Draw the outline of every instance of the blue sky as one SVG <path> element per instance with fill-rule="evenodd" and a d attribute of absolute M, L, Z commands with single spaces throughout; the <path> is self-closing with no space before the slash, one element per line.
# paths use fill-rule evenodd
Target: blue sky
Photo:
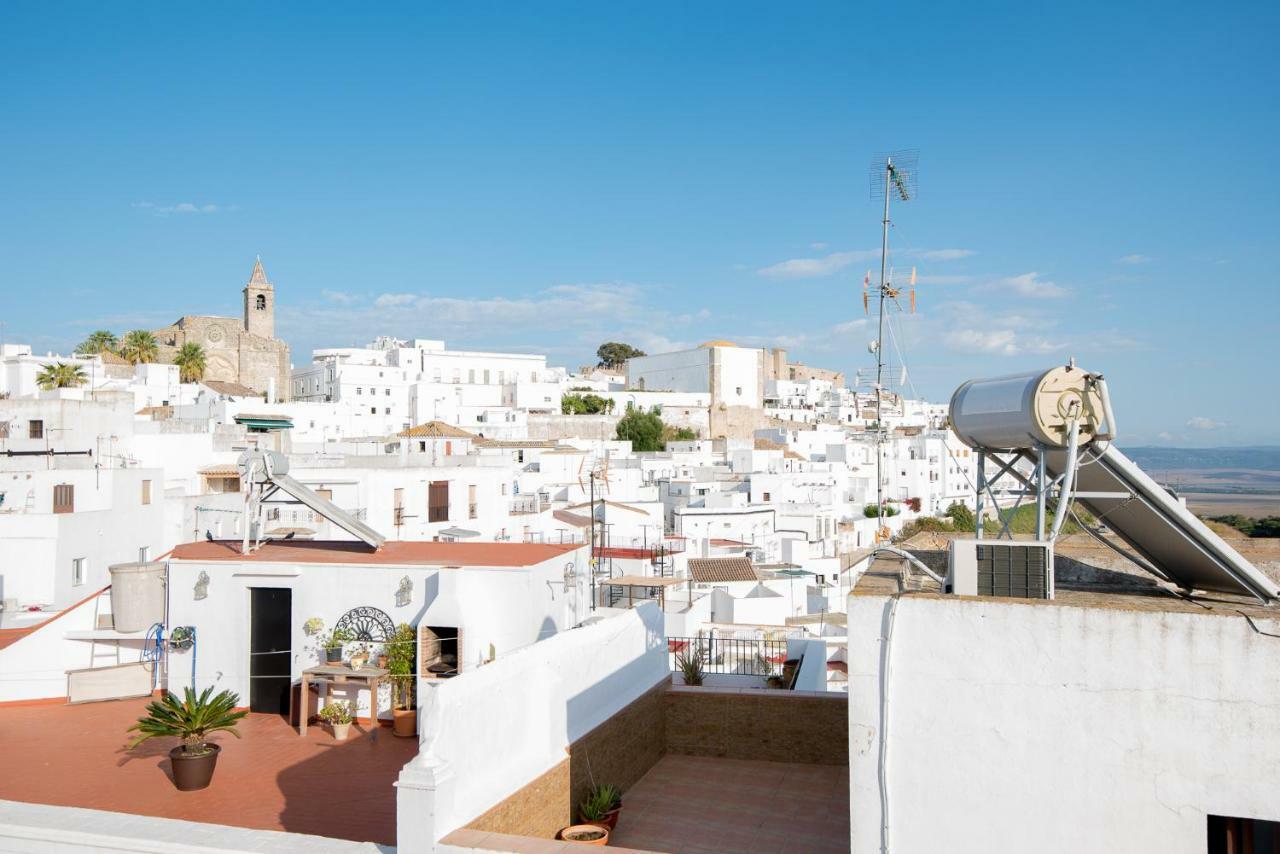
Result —
<path fill-rule="evenodd" d="M 158 328 L 185 313 L 234 313 L 256 253 L 277 287 L 278 328 L 301 365 L 314 347 L 361 344 L 376 334 L 445 338 L 453 347 L 546 351 L 554 364 L 584 364 L 602 340 L 623 339 L 652 352 L 716 338 L 787 347 L 796 359 L 850 371 L 870 366 L 860 284 L 879 242 L 879 206 L 868 197 L 867 165 L 878 150 L 920 149 L 920 197 L 896 213 L 894 268 L 919 270 L 919 313 L 900 322 L 911 376 L 921 394 L 944 400 L 960 380 L 1077 359 L 1109 376 L 1127 443 L 1226 444 L 1277 442 L 1280 397 L 1271 392 L 1277 346 L 1280 65 L 1273 58 L 1276 4 L 1099 6 L 784 4 L 685 4 L 5 4 L 0 9 L 0 314 L 6 340 L 32 343 L 38 351 L 67 349 L 92 329 Z"/>

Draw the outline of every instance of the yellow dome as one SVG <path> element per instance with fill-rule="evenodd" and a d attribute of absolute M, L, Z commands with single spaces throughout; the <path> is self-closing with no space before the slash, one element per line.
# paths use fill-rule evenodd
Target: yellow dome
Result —
<path fill-rule="evenodd" d="M 699 345 L 700 348 L 725 347 L 737 347 L 738 345 L 732 341 L 724 340 L 710 340 Z"/>

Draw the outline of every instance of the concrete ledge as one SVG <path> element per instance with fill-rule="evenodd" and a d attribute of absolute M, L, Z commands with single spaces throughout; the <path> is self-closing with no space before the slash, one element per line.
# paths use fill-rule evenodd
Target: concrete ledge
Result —
<path fill-rule="evenodd" d="M 712 695 L 716 694 L 737 696 L 746 695 L 753 698 L 785 700 L 802 698 L 809 699 L 829 700 L 847 703 L 849 697 L 845 692 L 823 691 L 801 691 L 767 688 L 731 688 L 716 686 L 693 686 L 672 684 L 668 690 L 672 693 L 679 694 Z"/>
<path fill-rule="evenodd" d="M 283 854 L 303 850 L 320 854 L 388 854 L 395 851 L 394 847 L 341 840 L 311 835 L 250 829 L 105 811 L 0 800 L 0 851 L 27 854 L 119 851 L 161 854 L 220 854 L 249 851 Z"/>

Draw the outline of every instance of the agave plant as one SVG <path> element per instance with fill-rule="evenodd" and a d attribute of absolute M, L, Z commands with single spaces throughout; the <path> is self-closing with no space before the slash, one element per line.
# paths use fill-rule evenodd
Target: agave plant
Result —
<path fill-rule="evenodd" d="M 240 737 L 236 727 L 241 719 L 248 714 L 247 710 L 234 710 L 239 701 L 238 695 L 226 689 L 213 696 L 213 687 L 208 687 L 197 696 L 193 689 L 185 688 L 182 702 L 169 692 L 159 700 L 148 703 L 146 714 L 128 729 L 139 733 L 129 745 L 131 749 L 153 737 L 176 737 L 182 740 L 184 754 L 201 755 L 211 751 L 206 737 L 215 732 L 224 731 Z"/>
<path fill-rule="evenodd" d="M 703 685 L 704 671 L 701 659 L 697 654 L 691 655 L 681 654 L 676 657 L 676 664 L 682 676 L 685 685 L 694 686 Z"/>
<path fill-rule="evenodd" d="M 579 807 L 579 815 L 585 822 L 594 823 L 604 820 L 609 812 L 621 806 L 621 793 L 618 788 L 610 784 L 602 784 L 593 788 Z"/>

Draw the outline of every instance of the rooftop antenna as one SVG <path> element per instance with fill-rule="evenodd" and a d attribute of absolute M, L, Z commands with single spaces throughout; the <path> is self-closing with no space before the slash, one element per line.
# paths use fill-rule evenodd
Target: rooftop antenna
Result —
<path fill-rule="evenodd" d="M 870 193 L 872 200 L 883 200 L 882 235 L 882 246 L 878 295 L 878 333 L 870 348 L 876 357 L 877 364 L 875 390 L 876 396 L 876 469 L 877 523 L 876 542 L 881 541 L 884 527 L 883 462 L 884 425 L 882 413 L 883 395 L 885 311 L 887 299 L 896 299 L 900 292 L 893 287 L 888 271 L 888 236 L 890 224 L 890 202 L 894 197 L 905 203 L 917 196 L 918 150 L 905 150 L 878 155 L 872 162 L 870 169 Z M 911 276 L 911 304 L 914 311 L 914 295 L 915 273 L 913 268 Z M 870 278 L 869 272 L 864 282 L 864 308 L 867 307 L 866 291 Z"/>

